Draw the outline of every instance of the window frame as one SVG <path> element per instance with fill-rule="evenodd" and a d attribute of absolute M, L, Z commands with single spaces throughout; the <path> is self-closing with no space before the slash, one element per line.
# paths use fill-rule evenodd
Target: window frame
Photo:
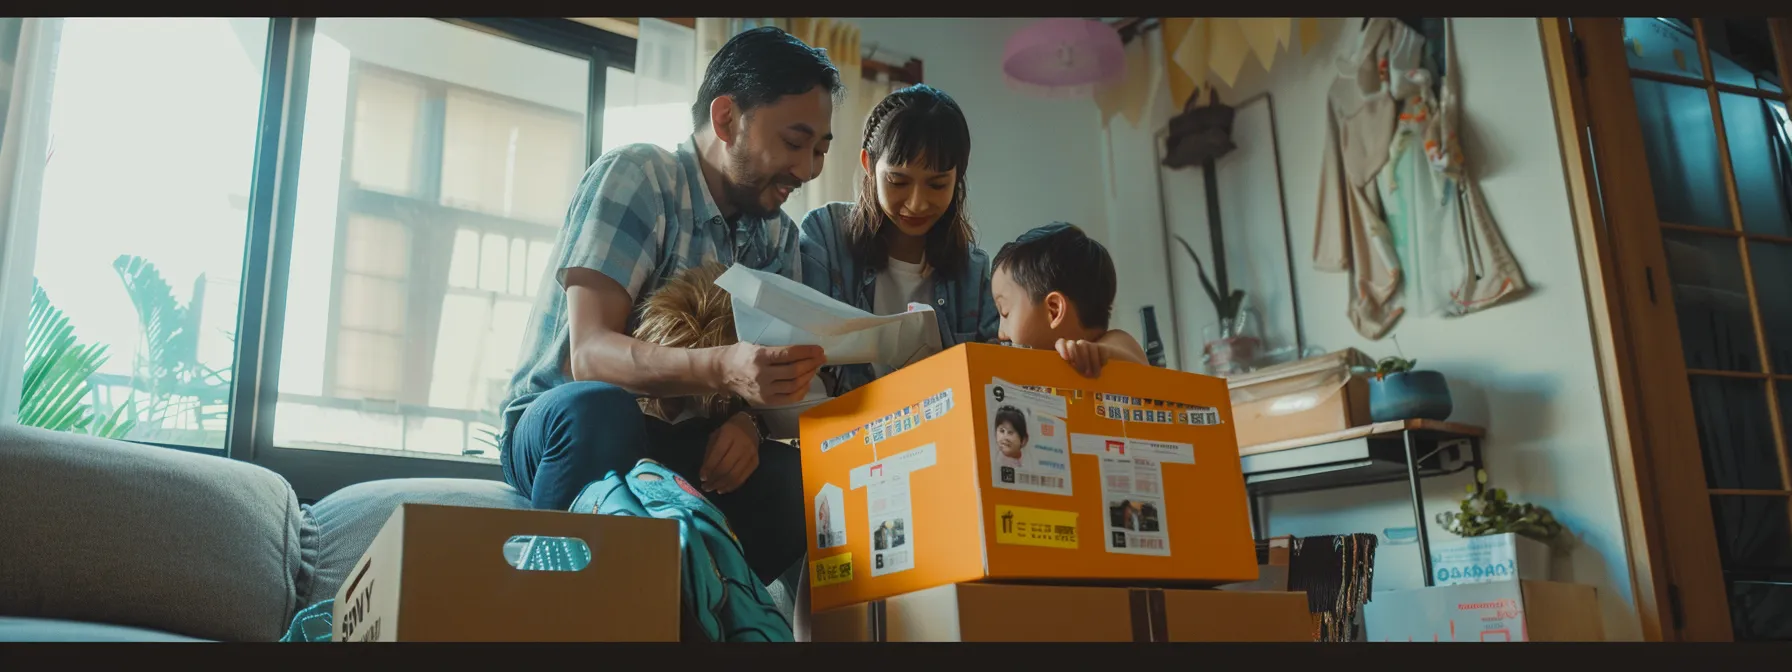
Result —
<path fill-rule="evenodd" d="M 502 480 L 501 467 L 487 460 L 446 455 L 411 456 L 319 449 L 278 447 L 273 440 L 292 244 L 312 42 L 316 28 L 316 18 L 270 18 L 244 259 L 233 378 L 224 455 L 272 470 L 286 478 L 301 498 L 314 500 L 354 483 L 383 479 L 426 477 Z M 607 68 L 633 71 L 635 39 L 566 19 L 556 18 L 436 19 L 588 61 L 589 72 L 586 123 L 586 165 L 600 156 Z M 333 288 L 330 315 L 335 320 L 335 292 Z"/>
<path fill-rule="evenodd" d="M 375 405 L 395 405 L 401 416 L 445 419 L 463 422 L 462 450 L 472 447 L 473 422 L 495 425 L 502 420 L 493 413 L 431 406 L 428 399 L 433 380 L 438 328 L 446 300 L 451 294 L 493 300 L 533 300 L 528 295 L 453 287 L 445 274 L 415 272 L 437 262 L 431 252 L 453 247 L 461 230 L 481 235 L 496 234 L 510 239 L 552 245 L 560 229 L 559 222 L 527 221 L 441 203 L 443 160 L 447 139 L 446 101 L 457 90 L 538 112 L 570 119 L 576 115 L 557 108 L 394 69 L 351 57 L 346 112 L 351 120 L 358 108 L 359 81 L 366 73 L 417 85 L 424 95 L 415 120 L 414 175 L 408 196 L 361 186 L 352 179 L 356 128 L 351 123 L 345 129 L 340 193 L 337 213 L 323 364 L 323 393 L 316 405 L 348 409 L 364 406 L 360 400 L 339 397 L 340 337 L 344 331 L 361 331 L 342 326 L 350 220 L 358 215 L 395 221 L 407 231 L 408 276 L 404 293 L 407 337 L 394 399 L 367 399 Z"/>

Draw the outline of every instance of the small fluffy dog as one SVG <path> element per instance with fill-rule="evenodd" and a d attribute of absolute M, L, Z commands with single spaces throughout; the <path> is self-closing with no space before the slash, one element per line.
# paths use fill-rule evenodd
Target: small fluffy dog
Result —
<path fill-rule="evenodd" d="M 644 302 L 633 337 L 644 342 L 665 347 L 704 348 L 727 346 L 737 342 L 730 294 L 715 284 L 716 279 L 727 270 L 722 264 L 712 262 L 682 270 Z M 644 397 L 639 400 L 643 412 L 668 423 L 675 423 L 687 417 L 724 420 L 748 407 L 736 394 L 713 393 L 700 396 L 656 398 Z"/>

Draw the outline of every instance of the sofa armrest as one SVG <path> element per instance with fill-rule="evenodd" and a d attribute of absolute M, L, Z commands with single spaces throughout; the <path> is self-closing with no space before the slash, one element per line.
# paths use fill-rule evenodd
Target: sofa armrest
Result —
<path fill-rule="evenodd" d="M 139 627 L 203 639 L 230 641 L 274 641 L 283 633 L 295 609 L 300 564 L 300 509 L 291 485 L 271 471 L 239 461 L 176 450 L 11 425 L 0 426 L 0 531 L 0 616 L 74 620 Z"/>

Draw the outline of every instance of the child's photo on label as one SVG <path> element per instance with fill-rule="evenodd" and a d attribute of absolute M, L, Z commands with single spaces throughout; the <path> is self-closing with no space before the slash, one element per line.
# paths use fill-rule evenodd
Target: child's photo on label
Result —
<path fill-rule="evenodd" d="M 1070 495 L 1071 491 L 1068 433 L 1064 417 L 1067 413 L 1066 402 L 1062 397 L 1028 389 L 996 379 L 986 387 L 986 408 L 989 426 L 988 436 L 993 486 L 1002 488 L 1050 494 Z"/>

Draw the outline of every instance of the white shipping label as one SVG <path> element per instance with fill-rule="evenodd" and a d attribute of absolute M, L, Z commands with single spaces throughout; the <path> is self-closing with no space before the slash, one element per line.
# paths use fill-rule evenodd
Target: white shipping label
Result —
<path fill-rule="evenodd" d="M 1083 434 L 1076 434 L 1072 440 L 1076 453 L 1096 455 L 1100 461 L 1105 549 L 1112 553 L 1167 556 L 1171 554 L 1164 498 L 1162 463 L 1195 463 L 1192 445 Z"/>
<path fill-rule="evenodd" d="M 1066 400 L 1060 396 L 1032 390 L 994 378 L 985 388 L 992 485 L 998 488 L 1067 496 L 1072 494 L 1071 464 Z"/>
<path fill-rule="evenodd" d="M 815 514 L 817 526 L 817 548 L 825 549 L 843 546 L 847 543 L 845 523 L 846 519 L 843 491 L 839 486 L 831 483 L 825 483 L 815 498 Z"/>
<path fill-rule="evenodd" d="M 940 417 L 951 411 L 954 405 L 953 389 L 949 388 L 930 397 L 923 401 L 923 421 L 931 421 Z"/>
<path fill-rule="evenodd" d="M 854 468 L 849 475 L 849 488 L 854 490 L 882 480 L 934 465 L 936 460 L 936 445 L 931 443 L 890 456 L 884 459 Z"/>
<path fill-rule="evenodd" d="M 914 567 L 913 546 L 914 542 L 910 501 L 910 486 L 907 473 L 895 475 L 870 483 L 867 490 L 867 507 L 872 540 L 871 577 L 908 570 Z"/>

